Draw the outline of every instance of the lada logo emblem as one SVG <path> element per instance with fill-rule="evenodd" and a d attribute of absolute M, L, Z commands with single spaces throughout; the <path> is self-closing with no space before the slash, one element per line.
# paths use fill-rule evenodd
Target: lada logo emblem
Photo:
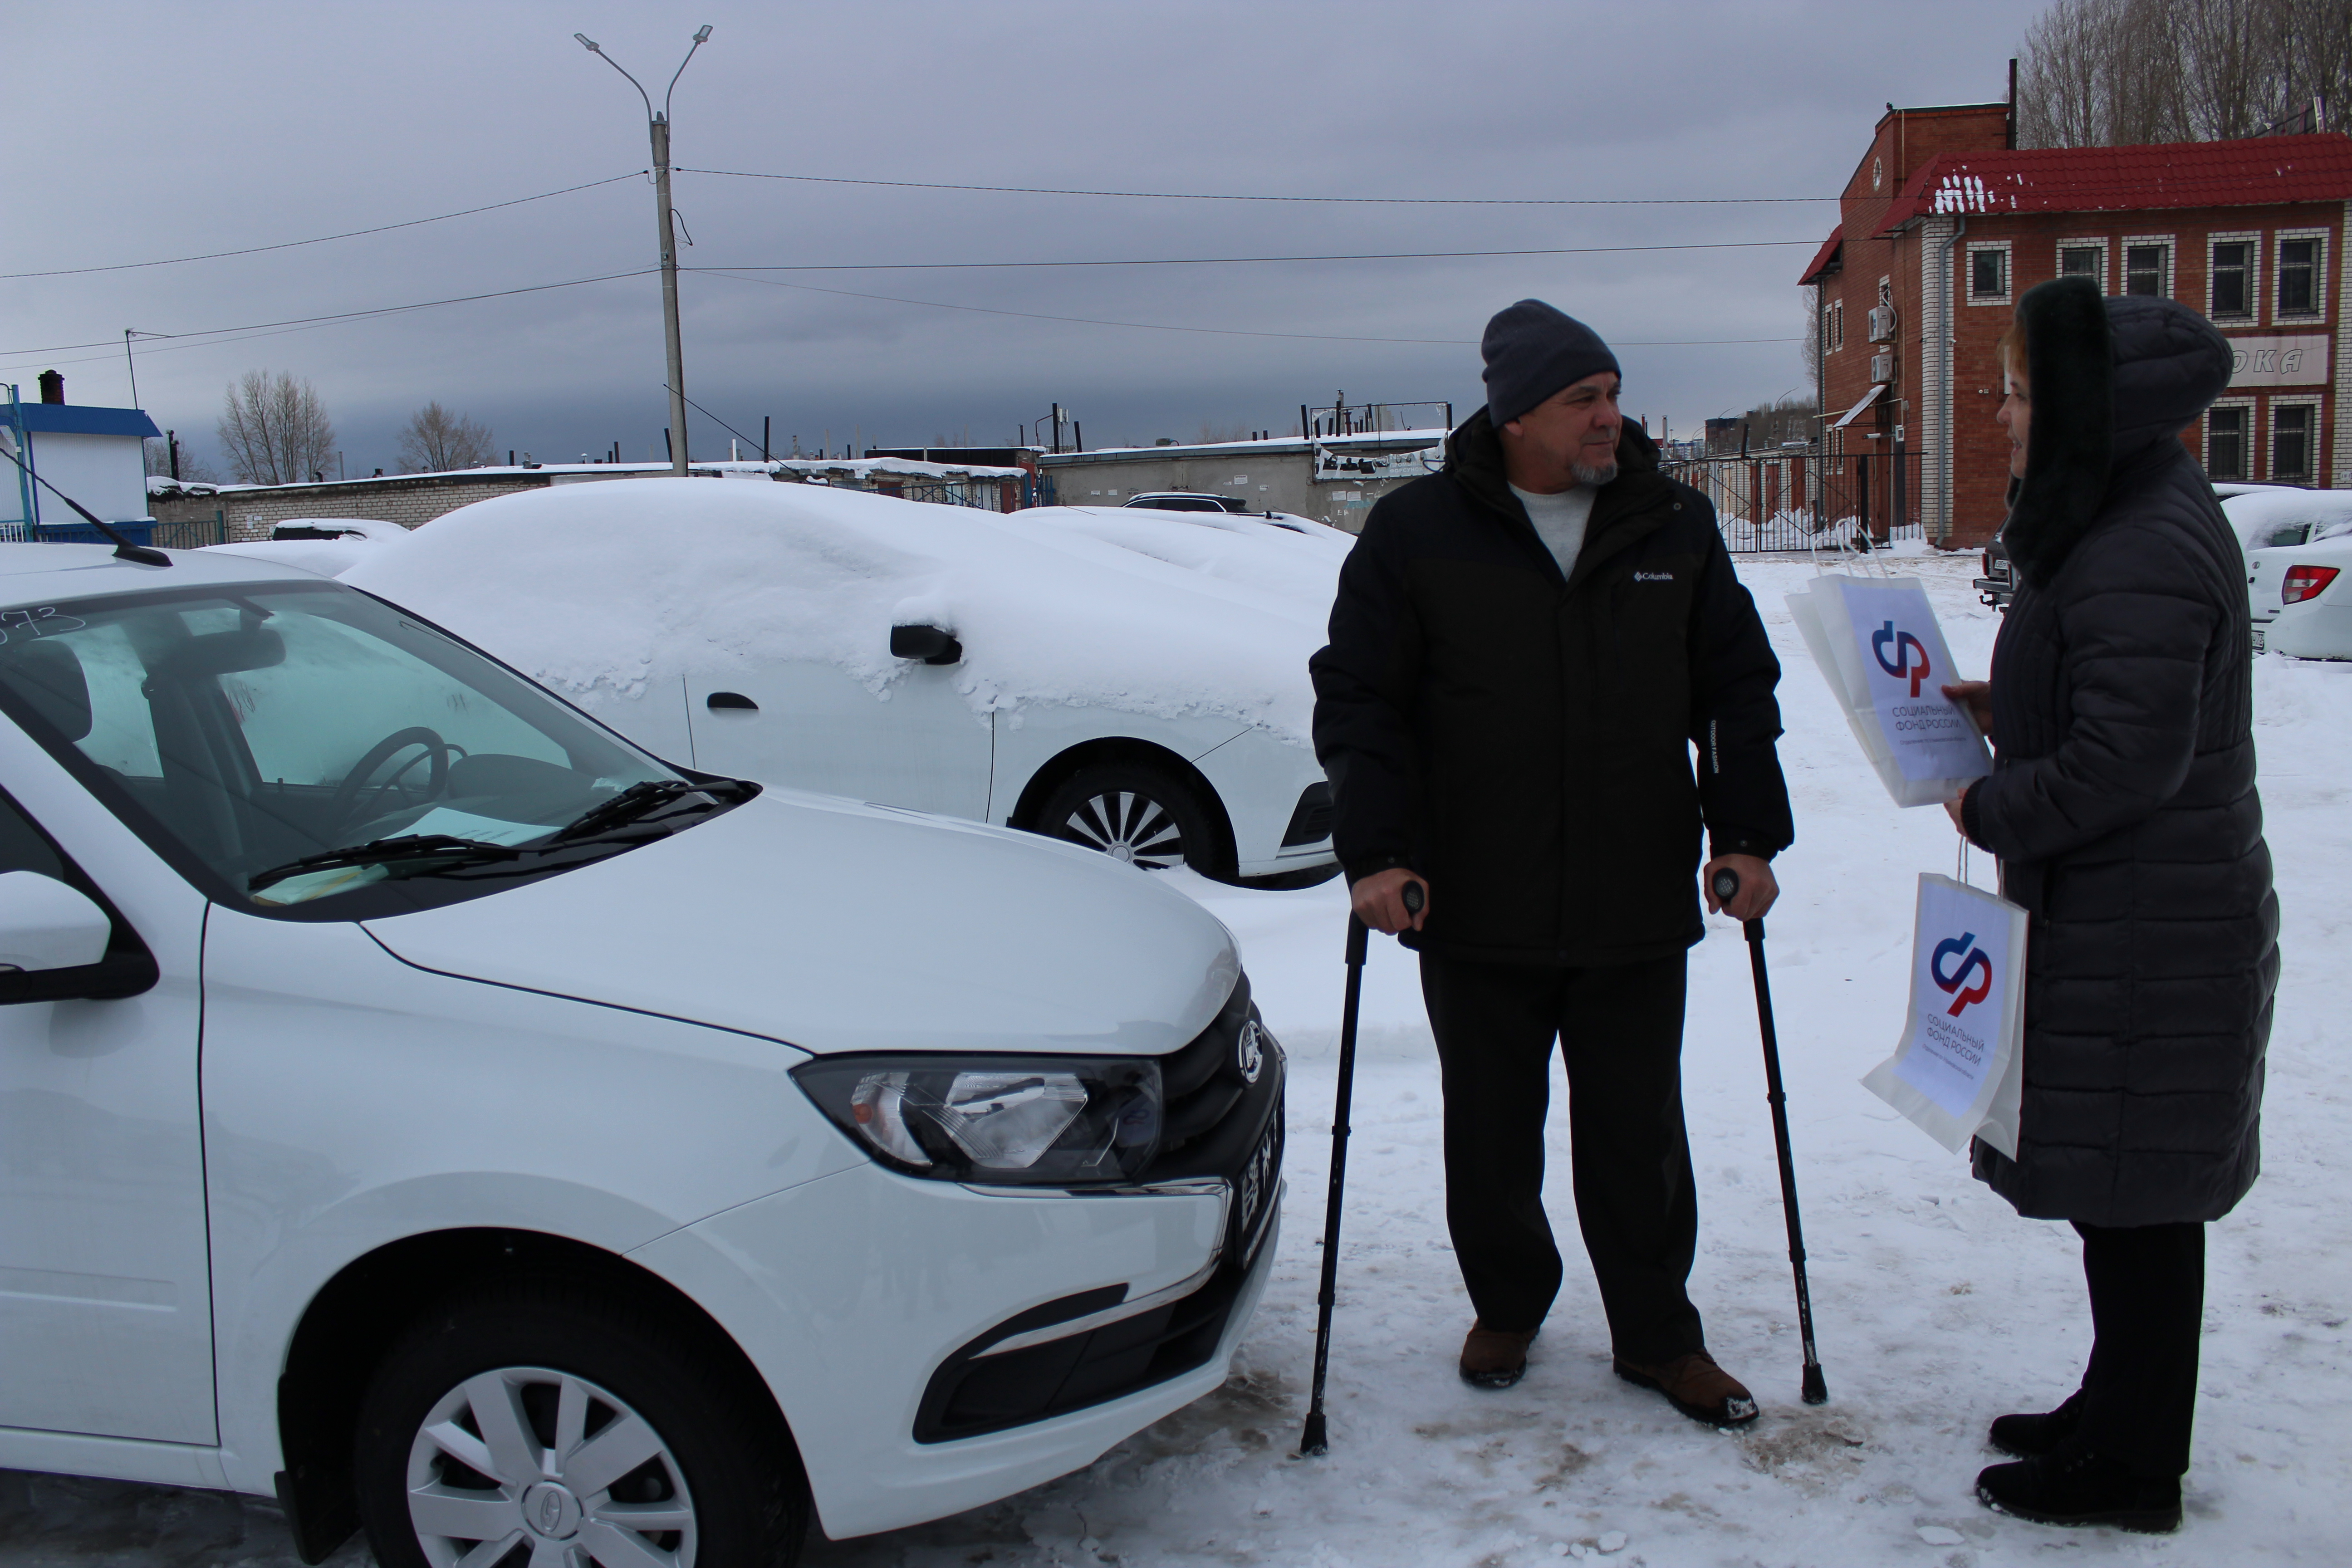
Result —
<path fill-rule="evenodd" d="M 559 1493 L 550 1490 L 542 1493 L 539 1502 L 540 1528 L 543 1532 L 552 1533 L 562 1521 L 564 1501 Z"/>
<path fill-rule="evenodd" d="M 1253 1084 L 1257 1081 L 1264 1067 L 1264 1048 L 1260 1026 L 1255 1019 L 1245 1024 L 1238 1038 L 1236 1047 L 1236 1066 L 1245 1083 Z"/>

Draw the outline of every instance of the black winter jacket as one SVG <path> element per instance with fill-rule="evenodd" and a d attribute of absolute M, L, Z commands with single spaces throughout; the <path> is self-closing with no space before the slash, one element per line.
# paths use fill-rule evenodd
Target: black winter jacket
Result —
<path fill-rule="evenodd" d="M 1969 838 L 2001 857 L 2005 890 L 2030 913 L 2018 1158 L 1976 1144 L 1975 1173 L 2027 1215 L 2119 1226 L 2219 1218 L 2244 1194 L 2259 1173 L 2259 1111 L 2277 963 L 2277 911 L 2256 789 L 2248 605 L 2242 552 L 2199 466 L 2176 437 L 2226 386 L 2232 359 L 2221 335 L 2189 308 L 2150 296 L 2104 300 L 2086 279 L 2038 286 L 2021 300 L 2032 386 L 2029 463 L 2002 536 L 2023 581 L 1998 637 L 1991 674 L 1996 772 L 1969 789 L 1962 812 Z"/>
<path fill-rule="evenodd" d="M 1413 945 L 1459 958 L 1575 966 L 1636 962 L 1680 952 L 1704 934 L 1694 879 L 1703 816 L 1717 851 L 1771 856 L 1792 839 L 1789 799 L 1776 755 L 1778 664 L 1748 595 L 1737 580 L 1706 500 L 1659 472 L 1654 443 L 1630 425 L 1618 444 L 1619 477 L 1598 491 L 1572 579 L 1565 579 L 1505 479 L 1499 438 L 1482 408 L 1448 439 L 1448 468 L 1383 498 L 1343 566 L 1327 646 L 1309 662 L 1317 692 L 1314 742 L 1334 787 L 1335 847 L 1350 880 L 1390 866 L 1410 866 L 1430 880 L 1431 911 Z"/>

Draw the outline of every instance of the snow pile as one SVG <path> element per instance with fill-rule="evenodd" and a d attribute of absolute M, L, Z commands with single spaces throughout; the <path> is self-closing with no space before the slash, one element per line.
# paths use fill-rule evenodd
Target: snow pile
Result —
<path fill-rule="evenodd" d="M 831 663 L 884 697 L 911 666 L 888 653 L 890 626 L 919 621 L 942 626 L 964 645 L 958 689 L 976 712 L 1033 702 L 1074 702 L 1163 717 L 1217 716 L 1255 723 L 1304 745 L 1313 704 L 1304 664 L 1321 642 L 1339 555 L 1283 531 L 1291 557 L 1278 556 L 1273 542 L 1156 518 L 1123 528 L 916 502 L 817 486 L 641 479 L 623 485 L 572 485 L 490 500 L 446 514 L 400 548 L 350 570 L 347 582 L 425 615 L 592 709 L 689 674 L 720 676 L 790 660 Z"/>
<path fill-rule="evenodd" d="M 1292 527 L 1254 516 L 1225 513 L 1162 511 L 1124 507 L 1037 508 L 1019 514 L 1024 521 L 1097 541 L 1167 564 L 1223 581 L 1264 590 L 1280 599 L 1286 612 L 1306 616 L 1318 630 L 1327 623 L 1339 565 L 1352 547 L 1355 536 L 1318 522 L 1303 521 Z"/>

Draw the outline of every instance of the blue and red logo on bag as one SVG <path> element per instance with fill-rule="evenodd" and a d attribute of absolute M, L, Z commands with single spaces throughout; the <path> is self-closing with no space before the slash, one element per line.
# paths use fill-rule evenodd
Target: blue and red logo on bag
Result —
<path fill-rule="evenodd" d="M 1918 698 L 1922 684 L 1930 674 L 1930 665 L 1923 644 L 1916 636 L 1907 631 L 1897 632 L 1890 618 L 1870 638 L 1873 653 L 1881 668 L 1893 677 L 1909 679 L 1909 696 Z M 1890 647 L 1893 650 L 1892 660 L 1889 657 Z"/>
<path fill-rule="evenodd" d="M 1938 943 L 1931 954 L 1930 975 L 1939 989 L 1954 998 L 1948 1010 L 1950 1016 L 1958 1017 L 1967 1006 L 1987 1000 L 1994 978 L 1991 962 L 1987 954 L 1975 945 L 1973 932 L 1963 932 L 1959 937 Z M 1948 976 L 1946 960 L 1958 961 Z M 1972 975 L 1976 977 L 1973 985 L 1968 984 Z"/>

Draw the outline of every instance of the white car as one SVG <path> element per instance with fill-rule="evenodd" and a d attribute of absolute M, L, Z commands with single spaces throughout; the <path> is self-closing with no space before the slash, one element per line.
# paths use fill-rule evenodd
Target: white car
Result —
<path fill-rule="evenodd" d="M 2286 558 L 2277 574 L 2283 606 L 2267 629 L 2267 647 L 2297 658 L 2352 659 L 2352 531 L 2335 532 L 2321 542 L 2298 548 L 2283 547 L 2272 552 Z"/>
<path fill-rule="evenodd" d="M 1276 1252 L 1284 1060 L 1256 1018 L 1230 935 L 1180 891 L 1068 844 L 673 769 L 415 615 L 319 576 L 204 550 L 146 565 L 92 545 L 16 545 L 0 557 L 0 1467 L 277 1496 L 307 1562 L 363 1527 L 383 1563 L 769 1564 L 790 1562 L 808 1523 L 850 1537 L 968 1509 L 1069 1471 L 1220 1383 Z"/>
<path fill-rule="evenodd" d="M 1307 658 L 1322 643 L 1344 545 L 1254 519 L 1108 509 L 1043 509 L 1003 514 L 800 484 L 648 479 L 531 491 L 461 508 L 344 574 L 344 580 L 415 610 L 568 696 L 655 753 L 713 772 L 1058 836 L 1153 869 L 1181 864 L 1218 879 L 1311 880 L 1334 871 L 1328 785 L 1311 747 Z"/>
<path fill-rule="evenodd" d="M 2250 613 L 2254 624 L 2254 645 L 2258 651 L 2264 646 L 2267 625 L 2281 613 L 2284 574 L 2301 549 L 2317 541 L 2352 532 L 2352 492 L 2269 488 L 2225 496 L 2221 503 L 2244 553 L 2248 574 Z"/>
<path fill-rule="evenodd" d="M 397 523 L 374 520 L 347 519 L 289 519 L 274 525 L 269 540 L 237 542 L 202 547 L 210 550 L 293 565 L 320 575 L 336 576 L 382 547 L 406 540 L 412 531 Z"/>

